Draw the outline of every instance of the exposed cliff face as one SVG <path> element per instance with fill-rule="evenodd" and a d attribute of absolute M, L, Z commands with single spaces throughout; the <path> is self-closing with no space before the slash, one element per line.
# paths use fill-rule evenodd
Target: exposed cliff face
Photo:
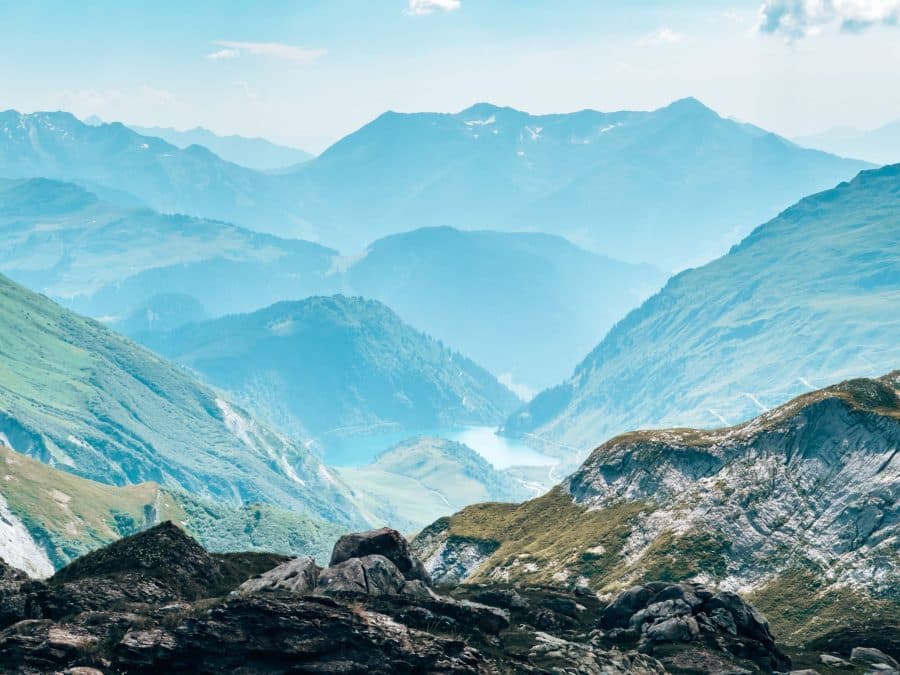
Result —
<path fill-rule="evenodd" d="M 609 593 L 643 580 L 697 579 L 728 590 L 751 592 L 762 606 L 777 609 L 776 626 L 798 639 L 818 634 L 845 620 L 860 607 L 873 617 L 900 618 L 900 404 L 900 373 L 874 380 L 853 380 L 798 398 L 743 425 L 711 432 L 683 429 L 631 433 L 616 438 L 597 448 L 583 465 L 552 493 L 519 506 L 475 505 L 423 531 L 414 544 L 435 579 L 518 580 L 588 586 Z"/>

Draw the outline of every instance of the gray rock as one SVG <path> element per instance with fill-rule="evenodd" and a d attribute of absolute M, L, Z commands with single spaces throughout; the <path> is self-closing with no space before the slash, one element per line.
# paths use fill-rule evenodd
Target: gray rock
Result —
<path fill-rule="evenodd" d="M 681 599 L 670 599 L 652 603 L 632 616 L 629 622 L 630 627 L 639 629 L 648 622 L 652 622 L 658 619 L 665 619 L 689 615 L 693 612 L 691 606 Z"/>
<path fill-rule="evenodd" d="M 400 594 L 412 596 L 419 599 L 435 600 L 441 598 L 426 584 L 420 580 L 415 580 L 411 581 L 406 581 L 400 590 Z"/>
<path fill-rule="evenodd" d="M 851 669 L 854 667 L 849 662 L 842 658 L 829 654 L 821 654 L 819 658 L 822 664 L 832 668 L 841 669 Z"/>
<path fill-rule="evenodd" d="M 660 621 L 649 626 L 645 633 L 646 640 L 653 642 L 689 642 L 695 640 L 699 637 L 699 627 L 696 620 L 691 616 L 679 616 Z"/>
<path fill-rule="evenodd" d="M 379 555 L 385 557 L 393 563 L 406 580 L 420 580 L 431 586 L 431 579 L 421 562 L 412 553 L 406 539 L 398 531 L 388 528 L 383 528 L 375 530 L 342 536 L 335 544 L 329 565 L 331 567 L 354 558 L 360 558 L 372 555 Z"/>
<path fill-rule="evenodd" d="M 654 595 L 653 591 L 646 586 L 635 586 L 621 593 L 603 612 L 600 625 L 605 629 L 622 628 L 628 627 L 631 618 L 635 613 L 644 608 Z"/>
<path fill-rule="evenodd" d="M 710 621 L 717 627 L 730 635 L 735 636 L 738 634 L 737 627 L 732 613 L 725 609 L 720 607 L 713 610 L 710 614 Z"/>
<path fill-rule="evenodd" d="M 273 591 L 285 591 L 303 595 L 313 592 L 316 587 L 319 574 L 319 569 L 312 558 L 308 556 L 303 556 L 286 562 L 262 574 L 243 583 L 235 592 L 241 595 Z"/>
<path fill-rule="evenodd" d="M 353 558 L 328 567 L 320 573 L 316 589 L 320 593 L 332 593 L 347 592 L 371 595 L 387 595 L 400 593 L 407 582 L 396 566 L 386 557 L 379 555 L 368 555 L 358 558 Z"/>
<path fill-rule="evenodd" d="M 875 648 L 867 647 L 854 647 L 850 656 L 850 661 L 864 664 L 871 666 L 883 665 L 895 670 L 900 669 L 900 664 L 890 656 Z"/>
<path fill-rule="evenodd" d="M 720 608 L 729 612 L 739 633 L 760 641 L 766 644 L 775 644 L 769 629 L 769 625 L 764 616 L 748 603 L 744 602 L 740 596 L 731 592 L 721 592 L 716 594 L 705 603 L 704 607 L 711 613 Z"/>
<path fill-rule="evenodd" d="M 809 669 L 802 669 L 800 670 L 793 670 L 789 671 L 788 675 L 819 675 L 817 670 Z"/>

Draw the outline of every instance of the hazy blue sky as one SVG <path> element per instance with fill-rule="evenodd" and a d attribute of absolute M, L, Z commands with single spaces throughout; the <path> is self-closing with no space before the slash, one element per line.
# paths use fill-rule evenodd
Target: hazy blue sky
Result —
<path fill-rule="evenodd" d="M 104 2 L 0 2 L 1 107 L 24 110 L 59 109 L 144 125 L 206 126 L 218 132 L 268 136 L 316 151 L 387 109 L 455 111 L 482 100 L 538 112 L 560 112 L 589 107 L 603 110 L 655 108 L 682 96 L 694 95 L 721 112 L 793 136 L 842 125 L 872 127 L 900 117 L 900 0 L 770 0 L 766 1 L 658 0 L 320 0 Z"/>

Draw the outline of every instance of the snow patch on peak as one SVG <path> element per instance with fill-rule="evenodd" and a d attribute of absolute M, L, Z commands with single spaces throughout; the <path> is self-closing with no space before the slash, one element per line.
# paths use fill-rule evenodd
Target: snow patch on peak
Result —
<path fill-rule="evenodd" d="M 490 115 L 489 117 L 483 120 L 471 120 L 465 121 L 466 126 L 470 127 L 477 126 L 484 126 L 493 125 L 496 121 L 495 115 Z"/>

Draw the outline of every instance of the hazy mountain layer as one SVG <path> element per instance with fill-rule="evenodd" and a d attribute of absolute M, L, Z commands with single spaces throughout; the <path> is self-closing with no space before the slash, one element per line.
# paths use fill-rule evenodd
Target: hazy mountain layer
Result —
<path fill-rule="evenodd" d="M 559 237 L 534 233 L 465 232 L 449 228 L 431 228 L 392 236 L 373 243 L 362 258 L 348 266 L 344 275 L 347 290 L 383 301 L 415 326 L 448 342 L 508 381 L 536 390 L 557 382 L 568 374 L 579 357 L 593 346 L 613 324 L 663 284 L 664 274 L 651 266 L 627 264 L 582 250 Z"/>
<path fill-rule="evenodd" d="M 900 165 L 865 172 L 831 190 L 808 197 L 759 228 L 722 258 L 672 278 L 664 289 L 615 326 L 563 384 L 546 391 L 506 422 L 507 434 L 531 434 L 561 442 L 583 452 L 597 442 L 631 428 L 674 426 L 708 427 L 735 423 L 827 382 L 890 370 L 900 361 L 900 171 Z"/>
<path fill-rule="evenodd" d="M 802 196 L 853 175 L 866 165 L 802 148 L 757 128 L 724 119 L 691 98 L 652 112 L 578 113 L 538 116 L 482 103 L 456 114 L 385 114 L 294 170 L 278 175 L 261 173 L 227 162 L 197 144 L 183 150 L 158 138 L 143 136 L 119 124 L 86 125 L 67 113 L 0 113 L 0 176 L 58 178 L 89 185 L 119 203 L 140 203 L 159 210 L 219 219 L 283 235 L 319 241 L 351 254 L 360 251 L 375 238 L 423 226 L 448 225 L 469 229 L 540 230 L 562 235 L 584 247 L 625 260 L 648 262 L 670 269 L 706 260 L 722 251 L 756 224 Z"/>
<path fill-rule="evenodd" d="M 455 114 L 388 112 L 345 138 L 296 171 L 293 178 L 304 219 L 330 232 L 323 240 L 344 250 L 361 248 L 375 235 L 432 225 L 449 225 L 469 229 L 539 230 L 562 235 L 587 248 L 624 260 L 650 262 L 670 270 L 711 259 L 747 233 L 752 227 L 803 196 L 852 176 L 865 165 L 804 149 L 759 128 L 724 119 L 692 98 L 655 111 L 603 113 L 589 110 L 574 113 L 537 116 L 483 103 Z"/>
<path fill-rule="evenodd" d="M 263 235 L 225 223 L 176 215 L 165 215 L 150 210 L 119 207 L 72 183 L 41 179 L 0 180 L 0 269 L 20 282 L 61 301 L 85 314 L 123 319 L 156 296 L 177 293 L 190 295 L 214 315 L 249 310 L 283 299 L 298 298 L 324 290 L 334 251 L 312 243 Z"/>
<path fill-rule="evenodd" d="M 183 131 L 165 127 L 143 127 L 128 125 L 140 135 L 158 137 L 182 149 L 195 145 L 203 146 L 225 160 L 249 168 L 260 171 L 283 169 L 308 161 L 313 155 L 302 150 L 277 144 L 262 138 L 248 138 L 237 135 L 221 136 L 201 127 Z"/>
<path fill-rule="evenodd" d="M 643 580 L 677 581 L 690 578 L 752 595 L 783 640 L 796 644 L 857 622 L 883 620 L 888 626 L 900 620 L 900 454 L 900 373 L 873 380 L 853 380 L 802 396 L 743 425 L 714 431 L 683 429 L 628 433 L 601 445 L 557 490 L 523 505 L 479 504 L 432 525 L 417 537 L 415 547 L 435 578 L 588 586 L 609 593 Z"/>
<path fill-rule="evenodd" d="M 93 321 L 70 312 L 0 276 L 0 431 L 9 447 L 69 472 L 108 484 L 122 485 L 152 481 L 167 487 L 177 487 L 199 496 L 232 503 L 264 502 L 346 524 L 364 522 L 345 495 L 346 488 L 320 464 L 310 452 L 258 422 L 212 390 L 190 378 L 183 370 Z"/>
<path fill-rule="evenodd" d="M 73 184 L 43 179 L 0 181 L 0 271 L 80 312 L 100 318 L 125 334 L 170 329 L 187 322 L 263 308 L 279 301 L 337 292 L 377 298 L 395 309 L 406 321 L 467 354 L 511 384 L 523 385 L 526 394 L 560 381 L 615 322 L 664 282 L 662 273 L 648 266 L 629 265 L 579 249 L 559 237 L 530 233 L 463 232 L 449 228 L 424 229 L 374 242 L 363 257 L 343 258 L 331 250 L 312 243 L 257 234 L 226 223 L 116 206 Z"/>
<path fill-rule="evenodd" d="M 858 158 L 878 164 L 895 164 L 900 162 L 900 119 L 871 130 L 861 130 L 849 128 L 837 128 L 818 134 L 796 138 L 795 141 L 802 146 L 814 148 L 842 156 Z"/>
<path fill-rule="evenodd" d="M 342 468 L 338 470 L 347 483 L 357 492 L 358 498 L 368 511 L 377 515 L 369 518 L 375 522 L 386 522 L 399 529 L 409 532 L 417 531 L 441 516 L 448 515 L 469 504 L 487 501 L 518 502 L 535 493 L 505 472 L 499 471 L 468 446 L 444 439 L 423 437 L 411 439 L 391 448 L 380 455 L 369 465 L 357 468 Z"/>
<path fill-rule="evenodd" d="M 227 391 L 290 433 L 310 435 L 326 443 L 328 435 L 363 431 L 385 425 L 421 429 L 470 424 L 497 424 L 519 401 L 490 374 L 465 357 L 403 323 L 391 310 L 376 301 L 335 296 L 280 303 L 256 312 L 187 325 L 168 333 L 139 335 L 151 348 L 199 372 L 205 380 Z"/>

